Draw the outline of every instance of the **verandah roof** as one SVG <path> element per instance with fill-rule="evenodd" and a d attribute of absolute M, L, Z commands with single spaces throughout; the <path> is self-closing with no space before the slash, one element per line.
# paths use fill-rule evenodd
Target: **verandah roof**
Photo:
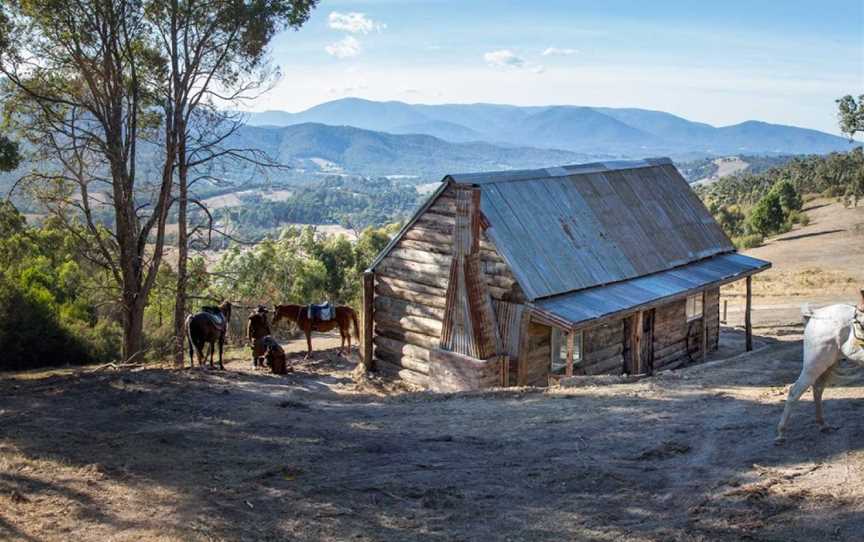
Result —
<path fill-rule="evenodd" d="M 701 290 L 707 287 L 725 284 L 765 270 L 771 267 L 770 262 L 735 253 L 726 253 L 649 275 L 534 301 L 532 307 L 537 315 L 548 323 L 566 329 L 582 327 L 637 310 L 664 303 Z"/>

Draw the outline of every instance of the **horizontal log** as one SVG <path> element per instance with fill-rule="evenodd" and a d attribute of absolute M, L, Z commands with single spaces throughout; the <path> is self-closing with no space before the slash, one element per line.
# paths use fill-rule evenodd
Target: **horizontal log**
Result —
<path fill-rule="evenodd" d="M 396 355 L 411 357 L 428 364 L 430 357 L 430 350 L 419 346 L 406 343 L 398 340 L 385 337 L 380 335 L 374 337 L 373 342 L 379 348 Z"/>
<path fill-rule="evenodd" d="M 381 359 L 376 359 L 375 365 L 383 374 L 397 377 L 412 385 L 427 389 L 429 388 L 429 377 L 425 375 L 412 370 L 406 369 L 389 361 Z"/>
<path fill-rule="evenodd" d="M 452 260 L 451 256 L 444 255 L 432 252 L 403 247 L 401 243 L 388 255 L 388 257 L 398 258 L 409 261 L 432 264 L 448 268 Z"/>
<path fill-rule="evenodd" d="M 392 364 L 424 375 L 428 375 L 430 370 L 429 363 L 421 359 L 411 356 L 390 351 L 382 347 L 376 343 L 374 352 L 375 357 L 386 361 Z"/>
<path fill-rule="evenodd" d="M 582 366 L 585 374 L 620 374 L 623 370 L 623 365 L 624 359 L 622 355 L 619 355 L 594 364 Z"/>
<path fill-rule="evenodd" d="M 444 313 L 444 309 L 425 305 L 418 301 L 407 301 L 390 297 L 388 296 L 380 295 L 375 297 L 374 302 L 374 306 L 376 310 L 384 310 L 392 314 L 415 316 L 419 316 L 443 321 Z"/>
<path fill-rule="evenodd" d="M 376 335 L 381 336 L 421 347 L 428 350 L 440 347 L 440 337 L 428 335 L 421 333 L 409 331 L 399 328 L 393 328 L 390 324 L 376 323 L 374 330 Z"/>
<path fill-rule="evenodd" d="M 442 232 L 438 230 L 429 229 L 415 224 L 404 233 L 403 240 L 412 240 L 435 244 L 443 246 L 452 246 L 453 240 L 452 232 Z"/>
<path fill-rule="evenodd" d="M 404 260 L 385 258 L 376 269 L 376 279 L 379 276 L 392 278 L 439 288 L 446 289 L 449 283 L 449 273 L 439 274 L 414 268 L 413 266 L 420 266 L 425 264 L 418 264 L 411 262 L 405 262 L 413 265 L 404 265 Z"/>
<path fill-rule="evenodd" d="M 623 343 L 617 343 L 598 350 L 590 351 L 586 351 L 583 356 L 586 363 L 590 363 L 607 359 L 616 356 L 623 354 Z"/>
<path fill-rule="evenodd" d="M 419 283 L 412 281 L 408 281 L 385 276 L 380 276 L 376 275 L 376 285 L 382 285 L 391 288 L 395 291 L 399 291 L 403 290 L 415 293 L 421 293 L 437 297 L 446 297 L 446 289 Z"/>
<path fill-rule="evenodd" d="M 398 243 L 397 248 L 404 248 L 439 254 L 448 256 L 452 255 L 452 244 L 448 243 L 437 243 L 418 240 L 413 240 L 404 238 Z"/>
<path fill-rule="evenodd" d="M 446 304 L 446 296 L 442 294 L 443 295 L 424 293 L 411 289 L 407 289 L 396 286 L 393 284 L 383 284 L 379 282 L 375 287 L 376 298 L 379 296 L 384 296 L 395 299 L 412 302 L 416 302 L 423 305 L 443 310 Z M 387 279 L 391 281 L 396 279 Z"/>
<path fill-rule="evenodd" d="M 654 348 L 654 360 L 664 359 L 672 355 L 683 353 L 687 354 L 687 340 L 670 344 L 661 348 Z"/>
<path fill-rule="evenodd" d="M 392 327 L 404 329 L 408 331 L 412 331 L 434 336 L 440 336 L 442 327 L 442 322 L 434 319 L 416 316 L 405 316 L 392 313 L 386 310 L 376 309 L 373 317 L 375 322 L 387 323 Z"/>
<path fill-rule="evenodd" d="M 451 217 L 445 217 L 428 213 L 423 213 L 414 224 L 418 227 L 434 231 L 452 236 L 455 225 L 455 220 Z"/>

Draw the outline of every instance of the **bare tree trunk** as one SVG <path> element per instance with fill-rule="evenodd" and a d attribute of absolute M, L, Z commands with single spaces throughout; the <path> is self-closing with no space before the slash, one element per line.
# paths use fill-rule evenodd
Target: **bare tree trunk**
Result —
<path fill-rule="evenodd" d="M 174 313 L 175 355 L 175 363 L 178 367 L 182 367 L 184 363 L 184 345 L 185 333 L 184 324 L 186 311 L 187 293 L 187 281 L 188 237 L 187 220 L 188 198 L 188 170 L 186 156 L 186 148 L 185 125 L 178 128 L 179 139 L 178 158 L 178 182 L 179 186 L 177 246 L 178 252 L 176 295 Z"/>

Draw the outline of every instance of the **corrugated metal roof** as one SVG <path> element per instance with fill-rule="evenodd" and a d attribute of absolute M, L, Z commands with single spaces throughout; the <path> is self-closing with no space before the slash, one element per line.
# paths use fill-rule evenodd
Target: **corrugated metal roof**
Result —
<path fill-rule="evenodd" d="M 533 307 L 551 321 L 559 322 L 563 327 L 575 327 L 635 310 L 640 307 L 682 296 L 710 285 L 726 283 L 769 268 L 771 263 L 735 253 L 727 253 L 660 272 L 604 286 L 597 287 L 535 301 Z"/>
<path fill-rule="evenodd" d="M 668 158 L 657 158 L 636 161 L 595 163 L 534 170 L 451 175 L 444 179 L 460 184 L 469 184 L 481 187 L 481 209 L 491 226 L 486 232 L 510 267 L 528 297 L 536 299 L 643 276 L 734 249 L 733 245 Z"/>

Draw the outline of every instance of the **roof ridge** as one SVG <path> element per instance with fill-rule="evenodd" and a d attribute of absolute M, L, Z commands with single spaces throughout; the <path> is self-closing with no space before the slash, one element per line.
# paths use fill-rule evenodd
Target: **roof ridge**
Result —
<path fill-rule="evenodd" d="M 457 184 L 484 184 L 492 182 L 504 182 L 541 179 L 583 174 L 636 169 L 666 165 L 674 165 L 669 157 L 656 157 L 634 160 L 616 160 L 564 165 L 534 169 L 506 170 L 486 172 L 459 173 L 445 175 L 444 180 L 450 179 Z"/>

